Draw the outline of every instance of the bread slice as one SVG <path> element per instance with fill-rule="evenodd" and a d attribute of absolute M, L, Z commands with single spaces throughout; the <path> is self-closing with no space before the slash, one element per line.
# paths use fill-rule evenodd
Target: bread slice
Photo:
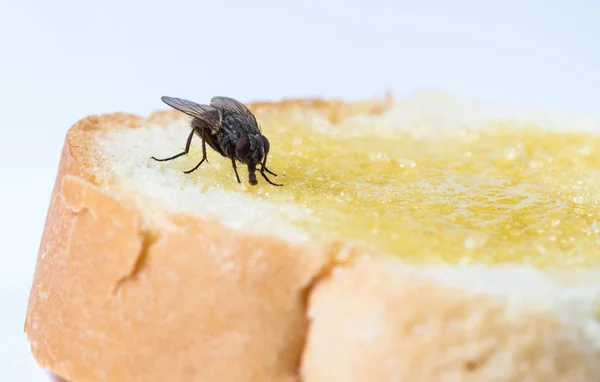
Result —
<path fill-rule="evenodd" d="M 167 163 L 149 159 L 173 155 L 183 148 L 189 129 L 189 118 L 175 110 L 159 111 L 146 118 L 128 114 L 94 115 L 75 124 L 67 134 L 40 249 L 24 328 L 38 363 L 69 381 L 309 381 L 600 381 L 600 249 L 596 219 L 600 217 L 597 201 L 600 139 L 586 130 L 600 127 L 596 119 L 578 120 L 469 103 L 437 94 L 418 94 L 404 100 L 380 99 L 357 102 L 302 100 L 249 104 L 271 144 L 269 166 L 283 187 L 273 187 L 259 178 L 259 186 L 249 186 L 244 168 L 237 166 L 243 183 L 238 185 L 229 160 L 208 149 L 208 161 L 192 174 L 183 174 L 201 159 L 200 139 L 194 141 L 190 154 Z"/>

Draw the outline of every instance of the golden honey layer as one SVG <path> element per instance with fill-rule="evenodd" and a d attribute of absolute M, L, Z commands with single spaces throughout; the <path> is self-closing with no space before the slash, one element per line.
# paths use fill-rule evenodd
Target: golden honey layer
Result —
<path fill-rule="evenodd" d="M 343 128 L 334 133 L 323 134 L 307 125 L 284 123 L 268 115 L 259 116 L 263 131 L 271 143 L 268 167 L 279 175 L 274 181 L 284 183 L 283 187 L 271 187 L 259 176 L 260 186 L 244 187 L 243 191 L 273 202 L 293 202 L 312 211 L 305 219 L 295 224 L 315 234 L 326 232 L 328 238 L 349 240 L 377 253 L 393 254 L 410 263 L 436 262 L 457 263 L 479 262 L 488 264 L 509 263 L 531 264 L 539 267 L 600 266 L 600 209 L 597 196 L 600 190 L 600 137 L 583 133 L 553 132 L 532 126 L 500 125 L 437 134 L 434 138 L 420 138 L 406 131 L 380 136 L 366 132 L 361 136 L 345 134 Z M 193 176 L 202 177 L 206 188 L 215 183 L 232 190 L 239 190 L 230 161 L 209 150 L 209 164 L 204 165 Z M 201 144 L 197 139 L 189 156 L 173 165 L 184 170 L 193 166 L 201 156 Z M 238 166 L 240 177 L 247 182 L 247 172 L 243 166 Z"/>

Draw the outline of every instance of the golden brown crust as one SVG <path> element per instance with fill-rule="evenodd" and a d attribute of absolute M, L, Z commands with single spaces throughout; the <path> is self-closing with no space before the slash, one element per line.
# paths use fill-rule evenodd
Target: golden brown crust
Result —
<path fill-rule="evenodd" d="M 94 134 L 105 128 L 138 127 L 142 119 L 132 116 L 112 115 L 87 118 L 72 128 L 67 137 L 43 236 L 32 288 L 25 327 L 34 355 L 40 364 L 70 381 L 136 381 L 245 380 L 262 381 L 295 379 L 307 324 L 305 313 L 305 294 L 312 281 L 329 264 L 327 247 L 295 246 L 274 238 L 234 233 L 217 223 L 187 216 L 167 216 L 171 227 L 158 230 L 142 226 L 140 211 L 124 203 L 125 197 L 106 190 L 89 171 Z"/>
<path fill-rule="evenodd" d="M 513 312 L 505 299 L 481 296 L 414 276 L 395 274 L 383 263 L 360 261 L 346 267 L 339 267 L 327 278 L 318 283 L 311 293 L 309 313 L 311 324 L 303 357 L 302 377 L 309 382 L 362 381 L 512 381 L 600 381 L 600 348 L 591 350 L 580 343 L 582 333 L 576 328 L 566 327 L 556 316 L 544 311 L 522 307 Z"/>
<path fill-rule="evenodd" d="M 392 96 L 391 92 L 387 92 L 383 101 L 376 98 L 371 100 L 359 101 L 350 103 L 339 100 L 305 99 L 286 99 L 277 103 L 267 102 L 253 102 L 248 105 L 251 110 L 262 112 L 266 110 L 273 110 L 277 111 L 293 109 L 308 110 L 319 113 L 332 123 L 336 123 L 348 118 L 360 115 L 373 115 L 380 114 L 389 109 L 392 105 Z"/>

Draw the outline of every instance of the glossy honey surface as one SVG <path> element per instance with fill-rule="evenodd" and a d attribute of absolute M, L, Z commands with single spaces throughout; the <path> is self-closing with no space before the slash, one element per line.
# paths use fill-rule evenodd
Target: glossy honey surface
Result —
<path fill-rule="evenodd" d="M 310 120 L 298 121 L 267 113 L 258 116 L 264 133 L 272 143 L 267 167 L 280 175 L 274 181 L 284 183 L 283 187 L 269 186 L 259 174 L 257 187 L 247 185 L 247 169 L 238 164 L 239 176 L 246 185 L 241 188 L 236 182 L 230 161 L 209 150 L 209 164 L 201 168 L 194 176 L 202 177 L 208 185 L 212 183 L 274 202 L 293 202 L 311 211 L 306 217 L 294 223 L 325 238 L 350 240 L 374 253 L 389 253 L 415 263 L 442 261 L 452 263 L 528 263 L 539 267 L 600 266 L 600 137 L 584 133 L 549 131 L 534 125 L 491 124 L 470 129 L 454 129 L 425 139 L 405 130 L 383 136 L 369 131 L 365 124 L 355 127 L 348 125 L 325 134 L 307 124 Z M 186 168 L 194 165 L 201 156 L 199 138 L 188 157 L 180 161 L 177 167 Z M 361 135 L 344 133 L 361 130 Z"/>

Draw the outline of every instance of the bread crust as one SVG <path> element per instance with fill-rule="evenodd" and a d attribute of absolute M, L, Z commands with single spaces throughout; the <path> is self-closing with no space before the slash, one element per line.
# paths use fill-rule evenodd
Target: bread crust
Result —
<path fill-rule="evenodd" d="M 311 323 L 302 365 L 303 380 L 314 382 L 331 381 L 424 381 L 600 381 L 600 349 L 585 346 L 583 330 L 567 326 L 553 314 L 543 310 L 522 306 L 515 310 L 505 299 L 484 295 L 435 282 L 413 275 L 396 274 L 388 263 L 369 260 L 356 262 L 343 267 L 337 267 L 331 275 L 317 284 L 311 294 L 308 313 Z"/>
<path fill-rule="evenodd" d="M 159 222 L 145 219 L 143 210 L 113 184 L 115 180 L 90 170 L 97 165 L 93 148 L 96 136 L 116 129 L 141 127 L 145 120 L 138 116 L 119 113 L 85 118 L 68 130 L 37 260 L 24 329 L 38 363 L 71 382 L 126 381 L 387 381 L 391 380 L 424 381 L 450 380 L 481 381 L 600 381 L 600 351 L 584 340 L 579 328 L 570 328 L 550 312 L 522 309 L 517 319 L 507 316 L 508 302 L 414 276 L 393 273 L 381 262 L 356 258 L 359 250 L 340 243 L 314 243 L 292 244 L 275 237 L 235 232 L 216 221 L 183 214 L 163 213 Z M 248 104 L 252 110 L 264 113 L 297 110 L 318 113 L 332 123 L 357 115 L 382 113 L 392 104 L 390 98 L 350 104 L 338 101 L 294 100 Z M 183 117 L 177 111 L 158 111 L 146 120 L 159 124 Z"/>
<path fill-rule="evenodd" d="M 94 159 L 90 149 L 95 134 L 107 129 L 139 126 L 143 120 L 135 116 L 116 114 L 84 119 L 71 128 L 66 138 L 39 252 L 27 314 L 25 328 L 34 355 L 40 364 L 69 381 L 278 381 L 295 380 L 308 322 L 305 316 L 306 293 L 312 282 L 329 265 L 332 247 L 320 245 L 293 245 L 275 238 L 233 232 L 216 222 L 185 215 L 165 214 L 166 224 L 143 226 L 140 210 L 88 170 Z M 151 119 L 169 117 L 164 113 L 157 113 Z"/>

